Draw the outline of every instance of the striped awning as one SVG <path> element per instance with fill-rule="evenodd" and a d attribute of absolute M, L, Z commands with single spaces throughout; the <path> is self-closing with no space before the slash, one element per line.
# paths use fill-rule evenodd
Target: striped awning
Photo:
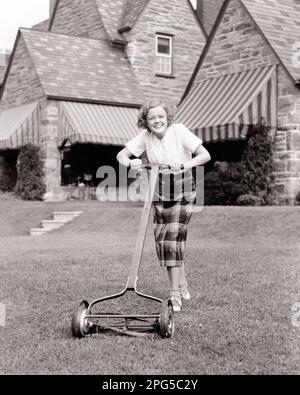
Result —
<path fill-rule="evenodd" d="M 9 109 L 0 113 L 0 149 L 17 149 L 29 143 L 36 145 L 39 145 L 39 108 L 38 101 Z"/>
<path fill-rule="evenodd" d="M 179 107 L 176 114 L 176 118 L 196 134 L 205 142 L 245 139 L 250 125 L 264 124 L 269 126 L 274 130 L 277 123 L 277 68 L 273 64 L 272 66 L 262 67 L 240 73 L 228 74 L 218 78 L 207 79 L 194 84 L 191 90 Z"/>
<path fill-rule="evenodd" d="M 69 140 L 72 144 L 79 143 L 91 143 L 100 144 L 123 145 L 130 139 L 137 135 L 139 132 L 137 125 L 138 109 L 126 107 L 109 105 L 95 104 L 90 104 L 75 102 L 60 102 L 59 107 L 59 124 L 60 146 L 64 141 Z"/>

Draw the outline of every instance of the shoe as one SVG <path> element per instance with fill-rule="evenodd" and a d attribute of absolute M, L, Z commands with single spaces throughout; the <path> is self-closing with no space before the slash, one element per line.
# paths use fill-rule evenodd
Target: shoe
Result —
<path fill-rule="evenodd" d="M 180 299 L 173 297 L 171 299 L 173 307 L 173 311 L 176 312 L 182 311 L 181 310 L 181 306 L 182 304 Z"/>
<path fill-rule="evenodd" d="M 189 292 L 186 284 L 184 284 L 184 285 L 180 287 L 180 294 L 183 300 L 184 299 L 185 301 L 189 301 L 191 298 L 191 296 Z"/>

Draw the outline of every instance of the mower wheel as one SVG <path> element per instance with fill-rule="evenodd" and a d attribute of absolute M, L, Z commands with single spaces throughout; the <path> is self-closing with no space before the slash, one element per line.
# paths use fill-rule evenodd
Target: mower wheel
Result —
<path fill-rule="evenodd" d="M 80 305 L 74 312 L 72 317 L 71 326 L 72 333 L 73 337 L 80 338 L 81 338 L 89 334 L 89 328 L 87 320 L 85 318 L 87 314 L 89 303 L 86 301 L 82 301 Z"/>
<path fill-rule="evenodd" d="M 163 302 L 161 308 L 160 316 L 158 321 L 159 325 L 160 334 L 162 338 L 169 338 L 174 332 L 174 315 L 173 306 L 171 300 L 169 300 Z"/>

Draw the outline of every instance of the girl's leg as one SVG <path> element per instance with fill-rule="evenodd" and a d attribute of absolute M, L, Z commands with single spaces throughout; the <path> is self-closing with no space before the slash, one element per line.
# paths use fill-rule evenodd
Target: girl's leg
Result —
<path fill-rule="evenodd" d="M 167 271 L 169 279 L 170 287 L 170 297 L 173 303 L 173 308 L 175 312 L 181 310 L 181 299 L 179 287 L 180 276 L 180 272 L 181 268 L 179 267 L 174 266 L 170 267 L 167 267 Z"/>
<path fill-rule="evenodd" d="M 188 290 L 188 286 L 186 278 L 185 271 L 184 263 L 183 263 L 180 269 L 179 287 L 181 296 L 185 300 L 190 300 L 190 294 Z"/>
<path fill-rule="evenodd" d="M 169 279 L 170 287 L 170 291 L 178 294 L 179 297 L 179 290 L 180 276 L 180 272 L 181 268 L 179 267 L 173 266 L 171 267 L 167 267 L 167 270 Z"/>
<path fill-rule="evenodd" d="M 185 273 L 185 269 L 184 262 L 180 268 L 179 287 L 180 285 L 180 287 L 186 284 L 187 283 Z"/>

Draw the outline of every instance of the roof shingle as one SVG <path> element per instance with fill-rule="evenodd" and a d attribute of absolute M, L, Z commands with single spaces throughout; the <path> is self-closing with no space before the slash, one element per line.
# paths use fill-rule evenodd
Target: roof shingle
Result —
<path fill-rule="evenodd" d="M 109 47 L 105 41 L 32 30 L 20 29 L 46 95 L 59 97 L 131 104 L 140 104 L 143 100 L 138 84 L 128 61 L 124 56 L 124 52 L 117 48 Z"/>
<path fill-rule="evenodd" d="M 120 22 L 120 27 L 121 29 L 128 28 L 132 28 L 143 10 L 146 6 L 149 0 L 126 0 L 126 4 L 124 8 L 124 13 L 123 11 L 122 19 Z"/>
<path fill-rule="evenodd" d="M 96 0 L 97 6 L 108 34 L 112 40 L 126 41 L 122 34 L 117 30 L 123 29 L 132 28 L 136 22 L 138 18 L 146 6 L 149 0 L 109 0 L 111 1 L 103 0 Z"/>
<path fill-rule="evenodd" d="M 39 30 L 48 31 L 49 29 L 50 19 L 46 19 L 46 20 L 40 22 L 36 24 L 31 27 L 32 29 Z"/>
<path fill-rule="evenodd" d="M 112 41 L 116 40 L 126 42 L 124 38 L 118 31 L 119 26 L 121 17 L 123 12 L 124 3 L 127 0 L 109 0 L 111 1 L 103 0 L 96 0 L 96 3 L 104 25 L 107 32 Z"/>

